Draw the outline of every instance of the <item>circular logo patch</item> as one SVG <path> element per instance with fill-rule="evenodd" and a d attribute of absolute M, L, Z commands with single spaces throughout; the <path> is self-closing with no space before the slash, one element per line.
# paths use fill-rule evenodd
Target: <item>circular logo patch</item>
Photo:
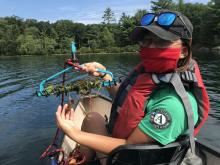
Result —
<path fill-rule="evenodd" d="M 169 113 L 162 109 L 156 109 L 158 110 L 154 110 L 152 113 L 151 111 L 150 118 L 151 125 L 152 123 L 154 127 L 159 129 L 163 129 L 167 128 L 170 124 L 171 122 L 171 118 Z"/>

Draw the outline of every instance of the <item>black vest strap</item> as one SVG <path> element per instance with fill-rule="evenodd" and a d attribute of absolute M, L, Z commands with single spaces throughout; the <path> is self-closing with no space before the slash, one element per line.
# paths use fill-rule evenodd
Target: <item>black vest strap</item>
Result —
<path fill-rule="evenodd" d="M 186 72 L 182 72 L 179 74 L 182 80 L 187 82 L 188 83 L 197 83 L 197 79 L 194 72 L 190 71 L 184 71 Z"/>
<path fill-rule="evenodd" d="M 123 82 L 120 86 L 116 96 L 112 105 L 110 117 L 109 122 L 107 125 L 107 129 L 111 134 L 118 115 L 120 111 L 122 105 L 125 99 L 127 94 L 130 89 L 135 83 L 137 79 L 138 75 L 144 72 L 144 68 L 142 67 L 138 69 L 140 70 L 133 70 L 130 74 Z"/>

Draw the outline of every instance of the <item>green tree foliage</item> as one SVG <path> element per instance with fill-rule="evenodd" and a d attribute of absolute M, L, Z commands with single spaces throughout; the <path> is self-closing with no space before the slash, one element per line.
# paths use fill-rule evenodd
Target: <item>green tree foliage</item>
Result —
<path fill-rule="evenodd" d="M 33 26 L 29 27 L 28 27 L 24 29 L 24 34 L 27 35 L 33 35 L 33 37 L 37 37 L 36 38 L 40 36 L 40 32 L 38 28 Z"/>
<path fill-rule="evenodd" d="M 24 23 L 25 23 L 26 27 L 36 27 L 37 25 L 37 20 L 35 19 L 26 19 Z"/>
<path fill-rule="evenodd" d="M 15 16 L 0 18 L 0 55 L 14 55 L 23 54 L 40 55 L 61 54 L 70 54 L 70 44 L 74 39 L 80 47 L 79 52 L 111 52 L 136 51 L 138 46 L 131 42 L 129 37 L 135 26 L 139 26 L 141 17 L 149 11 L 145 10 L 139 10 L 132 16 L 123 13 L 116 24 L 114 14 L 110 7 L 104 11 L 103 18 L 104 23 L 100 24 L 93 24 L 85 25 L 81 23 L 76 23 L 70 20 L 59 20 L 53 23 L 46 21 L 38 21 L 34 19 L 29 19 L 23 20 L 22 18 Z M 184 0 L 152 0 L 152 12 L 163 9 L 176 10 L 181 12 L 189 18 L 194 26 L 193 41 L 194 45 L 213 47 L 220 44 L 220 0 L 210 0 L 209 4 L 193 3 L 184 3 Z"/>
<path fill-rule="evenodd" d="M 114 45 L 114 37 L 112 33 L 111 33 L 107 27 L 104 27 L 102 31 L 101 31 L 99 35 L 100 45 L 101 48 L 105 48 L 110 47 Z"/>
<path fill-rule="evenodd" d="M 205 35 L 206 31 L 204 28 L 206 25 L 208 21 L 206 17 L 208 10 L 208 6 L 200 3 L 190 4 L 192 3 L 187 3 L 183 5 L 182 4 L 181 10 L 178 10 L 181 12 L 189 18 L 192 23 L 194 28 L 193 33 L 193 42 L 196 44 L 207 44 L 207 39 L 205 39 L 205 38 L 209 37 Z"/>
<path fill-rule="evenodd" d="M 0 43 L 1 52 L 0 53 L 3 54 L 3 53 L 7 55 L 8 54 L 15 54 L 17 51 L 17 44 L 16 40 L 19 34 L 23 32 L 24 27 L 23 20 L 21 18 L 14 16 L 10 17 L 5 17 L 4 20 L 1 21 L 0 26 L 1 26 L 0 35 L 2 35 L 2 36 L 1 40 L 5 39 L 3 40 L 5 41 L 1 41 Z"/>
<path fill-rule="evenodd" d="M 111 9 L 112 8 L 107 7 L 109 8 L 106 8 L 105 12 L 104 10 L 104 14 L 102 18 L 103 19 L 103 23 L 109 25 L 111 23 L 115 22 L 115 18 L 114 13 Z"/>
<path fill-rule="evenodd" d="M 123 12 L 119 21 L 119 27 L 117 32 L 115 33 L 118 35 L 115 35 L 115 40 L 116 38 L 117 45 L 121 46 L 125 46 L 131 43 L 130 42 L 129 36 L 135 25 L 134 20 L 133 18 L 129 16 L 124 13 Z"/>
<path fill-rule="evenodd" d="M 152 11 L 156 12 L 163 9 L 175 10 L 176 8 L 176 7 L 175 3 L 171 0 L 160 0 L 156 1 L 151 1 L 152 4 L 151 9 Z"/>
<path fill-rule="evenodd" d="M 31 55 L 38 54 L 43 54 L 43 52 L 41 48 L 41 43 L 39 39 L 35 39 L 32 35 L 20 35 L 17 39 L 17 43 L 19 44 L 18 53 L 22 55 L 23 54 L 27 54 Z"/>
<path fill-rule="evenodd" d="M 220 36 L 220 1 L 218 0 L 211 0 L 209 4 L 208 3 L 209 10 L 206 16 L 207 22 L 208 22 L 205 27 L 205 29 L 206 29 L 208 33 L 209 30 L 209 33 L 207 35 L 209 34 L 211 36 L 210 40 L 213 45 L 213 46 L 218 45 L 220 44 L 220 38 L 219 40 Z M 210 30 L 211 28 L 211 32 Z"/>
<path fill-rule="evenodd" d="M 7 21 L 4 19 L 0 18 L 0 54 L 5 54 L 6 56 L 7 52 L 7 49 L 6 51 L 7 46 L 7 42 L 6 38 L 7 40 L 7 35 L 4 33 L 6 33 Z"/>
<path fill-rule="evenodd" d="M 81 46 L 84 47 L 88 47 L 89 49 L 91 48 L 93 49 L 99 47 L 99 39 L 98 37 L 101 30 L 101 26 L 100 25 L 96 25 L 95 24 L 91 25 L 87 25 L 87 28 L 85 28 L 84 33 L 84 35 L 81 35 Z"/>
<path fill-rule="evenodd" d="M 143 15 L 144 15 L 149 12 L 146 10 L 137 10 L 137 12 L 135 14 L 133 18 L 134 22 L 134 26 L 140 25 L 140 21 Z"/>

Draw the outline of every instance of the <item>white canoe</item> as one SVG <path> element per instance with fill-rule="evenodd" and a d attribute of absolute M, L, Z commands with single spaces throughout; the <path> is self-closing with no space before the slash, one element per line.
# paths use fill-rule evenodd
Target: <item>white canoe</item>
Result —
<path fill-rule="evenodd" d="M 109 117 L 112 104 L 111 99 L 107 97 L 99 95 L 100 96 L 95 95 L 97 96 L 88 97 L 84 97 L 79 100 L 74 106 L 75 112 L 75 116 L 74 120 L 75 124 L 78 128 L 81 128 L 82 122 L 84 118 L 88 112 L 96 112 L 100 113 L 103 117 L 105 116 Z M 198 154 L 202 159 L 205 165 L 220 165 L 220 151 L 219 149 L 209 145 L 202 141 L 198 140 L 196 142 L 196 146 Z M 76 144 L 76 142 L 72 140 L 68 137 L 64 136 L 62 144 L 62 148 L 63 148 L 65 153 L 65 157 L 75 148 Z"/>

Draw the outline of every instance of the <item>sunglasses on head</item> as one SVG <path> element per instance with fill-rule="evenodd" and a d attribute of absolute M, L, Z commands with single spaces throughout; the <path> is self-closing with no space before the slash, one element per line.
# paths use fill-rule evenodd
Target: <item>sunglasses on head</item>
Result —
<path fill-rule="evenodd" d="M 190 32 L 185 23 L 181 17 L 181 16 L 176 13 L 170 12 L 164 12 L 162 13 L 149 13 L 144 15 L 141 19 L 141 26 L 147 26 L 153 23 L 154 22 L 158 25 L 164 27 L 171 27 L 178 16 L 188 32 L 190 33 Z"/>

